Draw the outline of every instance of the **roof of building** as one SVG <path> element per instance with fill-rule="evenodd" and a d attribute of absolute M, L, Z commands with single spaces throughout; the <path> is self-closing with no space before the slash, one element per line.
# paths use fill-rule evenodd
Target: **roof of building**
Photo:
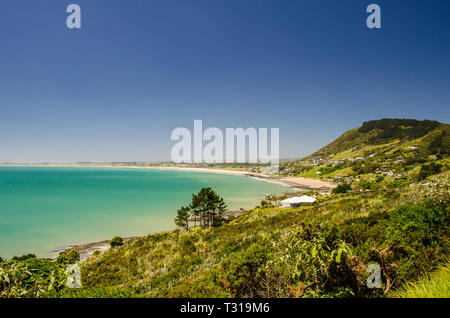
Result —
<path fill-rule="evenodd" d="M 316 201 L 316 199 L 312 197 L 304 195 L 300 197 L 294 197 L 283 200 L 281 203 L 286 204 L 304 203 L 312 203 Z"/>

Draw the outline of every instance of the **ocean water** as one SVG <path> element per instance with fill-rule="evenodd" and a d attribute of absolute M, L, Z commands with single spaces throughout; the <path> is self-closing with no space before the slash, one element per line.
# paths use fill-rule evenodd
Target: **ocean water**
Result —
<path fill-rule="evenodd" d="M 0 167 L 0 256 L 6 258 L 27 253 L 34 253 L 41 257 L 53 257 L 56 250 L 75 244 L 80 244 L 109 239 L 116 235 L 124 237 L 147 234 L 175 228 L 173 220 L 179 206 L 189 204 L 193 192 L 197 192 L 204 186 L 210 186 L 222 196 L 230 209 L 250 208 L 256 205 L 266 194 L 287 192 L 287 188 L 281 185 L 241 176 L 210 173 L 160 170 L 120 168 L 38 167 Z"/>

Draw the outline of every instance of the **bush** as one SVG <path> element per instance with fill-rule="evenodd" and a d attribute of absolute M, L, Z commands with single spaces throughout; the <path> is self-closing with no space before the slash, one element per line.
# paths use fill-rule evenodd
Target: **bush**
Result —
<path fill-rule="evenodd" d="M 268 257 L 267 246 L 254 243 L 249 246 L 240 250 L 231 257 L 227 258 L 223 261 L 221 270 L 217 271 L 215 274 L 215 280 L 221 282 L 229 289 L 232 296 L 235 297 L 242 297 L 246 296 L 255 297 L 261 288 L 262 279 L 264 278 L 264 266 Z"/>
<path fill-rule="evenodd" d="M 261 200 L 260 204 L 260 208 L 272 208 L 276 206 L 272 203 L 272 202 L 264 200 Z"/>
<path fill-rule="evenodd" d="M 12 259 L 12 260 L 17 261 L 24 261 L 24 260 L 36 258 L 36 255 L 34 254 L 28 253 L 30 254 L 25 254 L 21 256 L 14 256 Z"/>
<path fill-rule="evenodd" d="M 110 245 L 110 246 L 114 248 L 114 247 L 118 247 L 123 245 L 123 239 L 121 237 L 117 236 L 116 236 L 111 240 Z"/>
<path fill-rule="evenodd" d="M 347 193 L 351 188 L 350 184 L 346 184 L 346 183 L 344 184 L 340 184 L 334 189 L 333 189 L 332 193 L 338 194 L 343 193 Z"/>
<path fill-rule="evenodd" d="M 46 297 L 49 292 L 58 291 L 63 289 L 66 282 L 65 267 L 58 263 L 50 260 L 40 259 L 32 257 L 21 261 L 12 261 L 2 263 L 0 267 L 0 297 Z"/>
<path fill-rule="evenodd" d="M 75 250 L 73 249 L 69 251 L 62 254 L 60 254 L 56 260 L 57 263 L 62 264 L 66 264 L 66 265 L 70 264 L 74 264 L 80 260 L 80 256 L 78 252 Z"/>
<path fill-rule="evenodd" d="M 419 240 L 425 245 L 437 246 L 441 240 L 441 236 L 448 234 L 450 221 L 449 213 L 437 202 L 429 200 L 422 203 L 408 203 L 400 206 L 390 215 L 394 222 L 394 227 L 401 230 L 400 236 L 404 237 L 413 235 L 415 240 Z"/>
<path fill-rule="evenodd" d="M 440 171 L 441 173 L 442 165 L 439 164 L 434 162 L 431 162 L 431 163 L 423 165 L 420 170 L 418 177 L 418 180 L 421 181 L 432 175 L 438 174 Z"/>

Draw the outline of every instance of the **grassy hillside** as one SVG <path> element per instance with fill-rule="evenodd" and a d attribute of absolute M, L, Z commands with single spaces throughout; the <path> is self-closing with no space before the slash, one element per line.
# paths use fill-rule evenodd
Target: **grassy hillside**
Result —
<path fill-rule="evenodd" d="M 348 131 L 331 143 L 310 156 L 302 159 L 283 162 L 280 168 L 280 176 L 297 176 L 323 179 L 337 183 L 350 183 L 355 190 L 364 189 L 384 188 L 399 180 L 410 181 L 422 179 L 430 174 L 425 170 L 438 172 L 447 169 L 450 163 L 448 157 L 450 150 L 450 125 L 431 121 L 421 121 L 397 119 L 385 119 L 374 121 L 366 122 L 360 127 Z"/>
<path fill-rule="evenodd" d="M 448 298 L 450 295 L 450 264 L 447 262 L 439 267 L 437 270 L 429 275 L 424 275 L 416 281 L 408 283 L 392 293 L 391 297 L 406 298 Z"/>
<path fill-rule="evenodd" d="M 141 237 L 94 257 L 82 264 L 84 289 L 63 292 L 54 296 L 92 296 L 131 295 L 141 297 L 348 297 L 356 296 L 373 297 L 388 295 L 390 291 L 433 270 L 448 257 L 450 249 L 449 232 L 450 219 L 448 205 L 450 197 L 449 188 L 450 174 L 446 172 L 430 179 L 434 185 L 415 186 L 399 191 L 373 193 L 363 196 L 356 194 L 328 201 L 316 206 L 293 209 L 267 208 L 258 208 L 220 227 L 205 229 L 197 228 L 186 231 L 180 230 Z M 382 271 L 382 289 L 370 289 L 366 286 L 367 266 L 373 263 L 380 264 Z"/>
<path fill-rule="evenodd" d="M 450 144 L 450 125 L 440 123 L 436 121 L 421 121 L 405 119 L 384 119 L 365 122 L 359 127 L 348 131 L 331 143 L 313 154 L 312 156 L 329 156 L 334 157 L 342 152 L 351 151 L 366 150 L 375 150 L 374 153 L 379 153 L 388 151 L 394 146 L 401 146 L 414 145 L 414 142 L 420 142 L 421 150 L 430 154 L 439 153 L 438 149 L 430 149 L 430 143 L 439 141 L 435 141 L 437 136 L 443 135 L 444 142 L 448 151 Z"/>

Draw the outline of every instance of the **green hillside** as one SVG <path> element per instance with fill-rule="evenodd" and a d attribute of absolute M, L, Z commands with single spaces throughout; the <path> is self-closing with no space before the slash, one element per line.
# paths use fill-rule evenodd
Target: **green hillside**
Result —
<path fill-rule="evenodd" d="M 437 165 L 439 171 L 449 164 L 448 157 L 450 150 L 450 125 L 432 121 L 421 121 L 405 119 L 383 119 L 363 123 L 362 126 L 348 131 L 331 143 L 306 158 L 283 162 L 280 168 L 280 176 L 297 176 L 319 178 L 338 183 L 354 183 L 356 179 L 363 179 L 368 180 L 384 178 L 388 181 L 403 178 L 412 180 L 416 178 L 423 178 L 426 174 L 419 175 L 423 166 L 433 168 Z"/>
<path fill-rule="evenodd" d="M 450 125 L 440 123 L 436 121 L 430 121 L 426 120 L 422 121 L 406 119 L 383 119 L 365 122 L 360 127 L 348 131 L 331 143 L 313 154 L 312 156 L 329 156 L 334 157 L 345 151 L 352 151 L 365 150 L 370 152 L 381 153 L 392 149 L 392 145 L 399 146 L 413 145 L 420 142 L 420 147 L 423 154 L 437 154 L 449 149 L 450 145 Z"/>
<path fill-rule="evenodd" d="M 179 230 L 141 237 L 93 257 L 82 264 L 83 288 L 78 290 L 63 290 L 49 294 L 56 297 L 313 297 L 383 297 L 434 270 L 447 260 L 450 252 L 450 215 L 448 205 L 450 201 L 450 175 L 448 171 L 429 178 L 425 185 L 416 185 L 399 190 L 374 193 L 339 196 L 329 200 L 322 198 L 320 203 L 314 206 L 287 209 L 258 207 L 222 226 L 211 228 L 194 228 L 187 231 Z M 380 289 L 371 289 L 366 286 L 368 264 L 380 264 L 382 274 L 382 284 Z"/>
<path fill-rule="evenodd" d="M 425 297 L 431 294 L 450 298 L 446 270 L 450 254 L 450 200 L 449 125 L 429 121 L 393 120 L 381 120 L 364 123 L 361 127 L 349 131 L 332 143 L 309 157 L 284 163 L 280 175 L 299 175 L 332 180 L 340 185 L 331 193 L 309 193 L 317 198 L 316 204 L 294 208 L 280 208 L 276 196 L 269 196 L 258 206 L 242 215 L 211 226 L 199 226 L 134 238 L 93 256 L 81 264 L 82 289 L 68 289 L 64 287 L 64 267 L 74 256 L 61 257 L 58 261 L 36 259 L 29 256 L 0 263 L 0 296 L 5 297 L 349 297 Z M 381 288 L 368 288 L 369 264 L 377 264 L 381 270 Z M 428 280 L 428 274 L 437 272 Z"/>

